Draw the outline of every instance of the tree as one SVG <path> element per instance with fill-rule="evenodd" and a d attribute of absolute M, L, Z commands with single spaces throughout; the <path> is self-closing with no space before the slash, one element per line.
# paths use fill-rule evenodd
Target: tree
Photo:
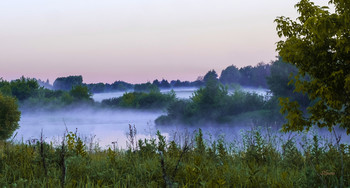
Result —
<path fill-rule="evenodd" d="M 257 87 L 267 87 L 267 82 L 266 77 L 270 75 L 270 65 L 262 62 L 261 62 L 254 66 L 252 70 L 251 85 Z"/>
<path fill-rule="evenodd" d="M 160 81 L 159 83 L 158 79 L 155 80 L 151 83 L 155 85 L 158 87 L 160 86 Z"/>
<path fill-rule="evenodd" d="M 35 95 L 39 88 L 39 85 L 35 79 L 25 78 L 23 76 L 21 78 L 10 82 L 10 84 L 13 97 L 14 96 L 20 101 L 26 100 L 27 99 Z"/>
<path fill-rule="evenodd" d="M 63 90 L 68 91 L 72 89 L 72 87 L 79 85 L 83 85 L 82 84 L 83 79 L 81 75 L 77 76 L 72 76 L 64 77 L 60 77 L 55 80 L 53 84 L 53 88 L 56 90 Z"/>
<path fill-rule="evenodd" d="M 159 89 L 156 85 L 149 83 L 151 82 L 146 82 L 148 83 L 136 84 L 134 86 L 134 91 L 139 92 L 144 92 L 159 91 Z"/>
<path fill-rule="evenodd" d="M 213 76 L 214 77 L 209 77 L 205 84 L 205 86 L 194 92 L 193 97 L 192 95 L 191 100 L 193 103 L 195 108 L 198 113 L 204 119 L 208 118 L 206 119 L 216 120 L 220 115 L 221 110 L 226 109 L 223 107 L 227 104 L 225 99 L 226 99 L 228 95 L 228 91 L 226 87 L 219 83 L 219 81 Z"/>
<path fill-rule="evenodd" d="M 9 82 L 5 80 L 2 79 L 4 78 L 0 78 L 0 95 L 2 92 L 2 94 L 7 96 L 11 96 L 12 94 L 11 86 Z"/>
<path fill-rule="evenodd" d="M 20 119 L 20 114 L 22 114 L 18 111 L 18 107 L 15 99 L 9 96 L 3 96 L 0 92 L 0 140 L 5 140 L 11 137 L 11 136 L 15 130 L 19 128 L 19 124 L 18 123 Z"/>
<path fill-rule="evenodd" d="M 92 97 L 92 95 L 89 90 L 86 86 L 76 85 L 78 86 L 74 86 L 69 93 L 70 93 L 71 96 L 77 101 L 92 101 L 91 95 Z"/>
<path fill-rule="evenodd" d="M 167 80 L 163 79 L 162 80 L 160 83 L 160 86 L 158 87 L 165 88 L 170 88 L 171 86 Z"/>
<path fill-rule="evenodd" d="M 232 65 L 230 67 L 229 65 L 226 69 L 222 70 L 219 81 L 224 84 L 239 83 L 241 76 L 239 70 L 236 66 Z"/>
<path fill-rule="evenodd" d="M 297 75 L 298 71 L 298 70 L 294 65 L 282 61 L 281 57 L 279 57 L 279 59 L 275 61 L 272 62 L 271 67 L 271 71 L 270 76 L 266 77 L 269 88 L 271 91 L 274 97 L 287 97 L 291 100 L 296 101 L 301 105 L 302 109 L 304 109 L 309 106 L 310 101 L 306 94 L 305 96 L 301 93 L 294 92 L 295 88 L 295 86 L 291 84 L 287 84 L 293 79 L 293 75 Z"/>
<path fill-rule="evenodd" d="M 289 100 L 288 98 L 281 98 L 280 103 L 282 107 L 281 112 L 286 114 L 288 122 L 282 127 L 286 131 L 300 131 L 305 128 L 308 130 L 311 126 L 316 125 L 320 127 L 328 127 L 329 131 L 334 126 L 340 126 L 350 133 L 350 8 L 350 1 L 340 0 L 330 0 L 329 4 L 334 7 L 334 12 L 330 12 L 328 7 L 321 7 L 316 5 L 308 0 L 302 0 L 295 5 L 300 15 L 295 21 L 283 16 L 276 19 L 278 36 L 286 39 L 277 42 L 277 50 L 284 61 L 288 62 L 294 65 L 299 69 L 299 73 L 295 77 L 295 81 L 290 82 L 295 85 L 295 91 L 300 92 L 307 93 L 310 99 L 315 101 L 315 104 L 307 108 L 307 113 L 305 114 L 300 110 L 298 102 Z M 306 74 L 311 78 L 307 80 L 303 79 Z"/>
<path fill-rule="evenodd" d="M 94 93 L 101 93 L 105 91 L 105 84 L 103 83 L 96 83 L 94 84 L 88 84 L 86 85 L 91 92 Z"/>
<path fill-rule="evenodd" d="M 124 91 L 133 89 L 133 85 L 129 83 L 122 81 L 115 81 L 111 86 L 111 90 L 113 90 Z"/>
<path fill-rule="evenodd" d="M 253 75 L 252 77 L 253 67 L 251 66 L 246 66 L 244 67 L 239 69 L 241 77 L 240 82 L 241 85 L 245 85 L 246 86 L 251 85 L 252 81 L 251 82 Z"/>
<path fill-rule="evenodd" d="M 217 78 L 218 76 L 215 70 L 210 70 L 210 72 L 209 70 L 203 78 L 204 83 L 208 82 L 210 80 L 214 79 L 215 80 L 219 80 Z"/>

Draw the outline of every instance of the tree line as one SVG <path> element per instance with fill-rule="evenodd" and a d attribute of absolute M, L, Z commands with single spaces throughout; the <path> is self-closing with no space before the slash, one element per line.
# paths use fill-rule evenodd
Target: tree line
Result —
<path fill-rule="evenodd" d="M 83 77 L 80 75 L 61 77 L 56 78 L 52 85 L 49 84 L 48 80 L 45 82 L 37 79 L 39 85 L 49 89 L 69 91 L 72 87 L 78 85 L 82 85 L 87 86 L 91 93 L 97 93 L 119 91 L 128 91 L 132 90 L 139 91 L 148 91 L 152 90 L 156 88 L 164 89 L 186 87 L 193 87 L 198 88 L 204 86 L 206 82 L 208 77 L 215 75 L 219 79 L 220 83 L 229 85 L 236 84 L 243 86 L 250 87 L 257 87 L 268 88 L 266 77 L 270 75 L 271 66 L 273 62 L 269 63 L 271 64 L 260 63 L 255 66 L 249 66 L 238 68 L 234 65 L 229 65 L 226 69 L 222 70 L 220 77 L 219 78 L 215 70 L 209 70 L 204 76 L 200 76 L 194 81 L 182 81 L 178 79 L 169 81 L 165 79 L 160 80 L 156 79 L 151 82 L 142 83 L 138 84 L 133 84 L 123 81 L 117 80 L 111 84 L 107 83 L 93 83 L 89 84 L 83 83 Z"/>

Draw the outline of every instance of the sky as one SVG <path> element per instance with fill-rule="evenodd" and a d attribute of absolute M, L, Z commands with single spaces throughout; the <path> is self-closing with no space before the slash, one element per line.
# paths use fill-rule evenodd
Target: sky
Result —
<path fill-rule="evenodd" d="M 0 0 L 0 77 L 9 80 L 16 79 L 22 76 L 44 80 L 49 79 L 51 83 L 58 77 L 73 75 L 82 75 L 84 83 L 96 83 L 100 82 L 109 83 L 120 80 L 132 83 L 138 83 L 162 79 L 172 80 L 176 79 L 193 81 L 213 68 L 219 75 L 227 66 L 234 65 L 240 68 L 249 65 L 254 66 L 260 62 L 268 63 L 277 58 L 276 42 L 280 40 L 277 35 L 274 20 L 277 16 L 286 16 L 294 18 L 298 15 L 294 6 L 299 0 L 252 0 L 248 1 L 240 0 L 29 0 Z M 318 5 L 327 5 L 328 1 L 322 0 L 315 1 Z"/>

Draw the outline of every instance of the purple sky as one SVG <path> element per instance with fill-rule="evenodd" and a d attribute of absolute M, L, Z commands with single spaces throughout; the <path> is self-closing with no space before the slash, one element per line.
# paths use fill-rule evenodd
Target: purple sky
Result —
<path fill-rule="evenodd" d="M 275 45 L 278 39 L 273 21 L 277 16 L 285 15 L 294 18 L 298 15 L 293 5 L 299 1 L 293 0 L 288 1 L 274 0 L 253 0 L 249 1 L 237 0 L 135 0 L 23 0 L 0 1 L 0 77 L 9 80 L 18 78 L 23 75 L 27 77 L 34 77 L 53 82 L 56 77 L 72 75 L 83 75 L 85 83 L 98 82 L 106 82 L 111 83 L 117 80 L 122 80 L 133 83 L 149 81 L 156 79 L 167 79 L 194 80 L 213 68 L 220 74 L 221 70 L 233 64 L 239 67 L 250 65 L 255 65 L 260 62 L 268 63 L 276 58 Z M 327 5 L 327 1 L 317 0 L 316 4 Z"/>

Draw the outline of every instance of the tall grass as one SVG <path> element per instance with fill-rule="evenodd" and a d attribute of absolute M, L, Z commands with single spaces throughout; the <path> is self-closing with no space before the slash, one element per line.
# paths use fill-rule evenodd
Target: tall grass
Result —
<path fill-rule="evenodd" d="M 262 135 L 260 128 L 242 132 L 242 139 L 229 143 L 222 137 L 210 142 L 205 139 L 200 128 L 193 137 L 187 135 L 183 137 L 181 142 L 174 140 L 168 140 L 158 132 L 156 138 L 136 140 L 136 128 L 130 125 L 129 145 L 128 149 L 108 148 L 91 150 L 89 144 L 74 133 L 70 132 L 65 135 L 59 145 L 54 145 L 46 142 L 43 138 L 26 142 L 16 143 L 9 141 L 0 143 L 0 187 L 333 187 L 350 186 L 350 149 L 348 144 L 341 144 L 338 136 L 335 143 L 326 140 L 315 134 L 311 138 L 304 135 L 301 139 L 291 136 L 284 139 L 274 133 Z"/>

